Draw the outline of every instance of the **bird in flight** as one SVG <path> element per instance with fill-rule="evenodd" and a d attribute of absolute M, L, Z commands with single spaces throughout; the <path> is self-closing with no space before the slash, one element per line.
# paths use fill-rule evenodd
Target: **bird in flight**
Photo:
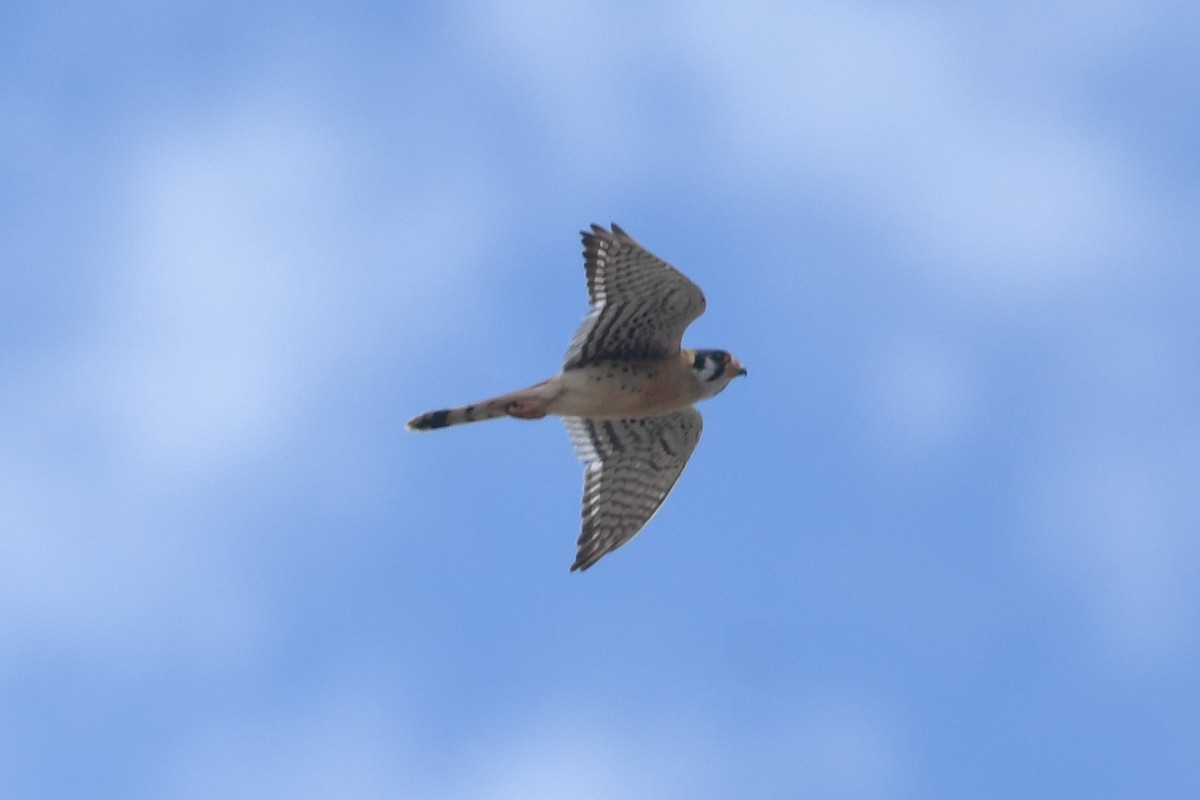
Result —
<path fill-rule="evenodd" d="M 538 384 L 474 404 L 424 413 L 406 423 L 409 430 L 422 431 L 505 416 L 536 420 L 547 415 L 562 416 L 576 453 L 585 466 L 581 532 L 572 571 L 588 569 L 604 556 L 632 539 L 658 510 L 674 486 L 701 436 L 702 417 L 693 404 L 720 393 L 734 378 L 748 374 L 740 362 L 725 350 L 681 350 L 681 338 L 688 325 L 702 314 L 707 304 L 701 290 L 684 275 L 642 247 L 615 223 L 610 230 L 593 224 L 582 236 L 590 309 L 571 341 L 560 374 Z"/>

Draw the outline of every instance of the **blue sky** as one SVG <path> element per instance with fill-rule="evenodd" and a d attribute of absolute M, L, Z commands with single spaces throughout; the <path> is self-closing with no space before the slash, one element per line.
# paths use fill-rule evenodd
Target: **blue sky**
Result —
<path fill-rule="evenodd" d="M 1192 797 L 1200 780 L 1200 302 L 1199 14 L 1190 3 L 687 3 L 5 4 L 0 15 L 0 264 L 0 784 L 11 797 L 179 798 L 825 798 Z M 639 538 L 585 574 L 570 574 L 582 477 L 560 425 L 506 420 L 419 436 L 402 429 L 408 416 L 534 383 L 554 372 L 586 305 L 577 230 L 613 219 L 704 287 L 709 308 L 684 341 L 734 351 L 751 373 L 705 407 L 705 436 L 670 501 Z"/>

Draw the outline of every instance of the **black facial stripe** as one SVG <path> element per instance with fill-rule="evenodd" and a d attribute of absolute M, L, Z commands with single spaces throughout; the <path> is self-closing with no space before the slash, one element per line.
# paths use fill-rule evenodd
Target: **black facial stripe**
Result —
<path fill-rule="evenodd" d="M 706 360 L 713 370 L 713 374 L 708 377 L 707 381 L 712 382 L 722 377 L 725 373 L 728 360 L 728 355 L 720 351 L 708 351 L 706 354 Z"/>
<path fill-rule="evenodd" d="M 697 370 L 701 370 L 706 358 L 703 352 L 697 351 L 694 356 L 693 364 L 693 368 Z"/>
<path fill-rule="evenodd" d="M 435 428 L 445 427 L 447 424 L 447 419 L 449 415 L 449 410 L 439 410 L 441 411 L 431 412 L 428 416 L 428 427 Z"/>

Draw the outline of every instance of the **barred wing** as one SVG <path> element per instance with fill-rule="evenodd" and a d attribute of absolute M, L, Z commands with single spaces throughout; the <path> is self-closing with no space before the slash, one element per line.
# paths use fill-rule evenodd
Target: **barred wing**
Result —
<path fill-rule="evenodd" d="M 699 440 L 702 428 L 702 416 L 693 407 L 658 416 L 617 420 L 565 417 L 564 421 L 577 455 L 586 465 L 582 509 L 582 529 L 578 541 L 578 553 L 571 570 L 586 570 L 602 557 L 632 539 L 654 515 L 671 491 Z"/>
<path fill-rule="evenodd" d="M 682 336 L 687 326 L 705 311 L 706 302 L 702 291 L 684 275 L 643 248 L 614 223 L 609 231 L 595 225 L 582 234 L 590 309 L 573 338 L 566 354 L 563 369 L 570 369 L 609 359 L 634 360 L 665 357 L 679 352 Z"/>

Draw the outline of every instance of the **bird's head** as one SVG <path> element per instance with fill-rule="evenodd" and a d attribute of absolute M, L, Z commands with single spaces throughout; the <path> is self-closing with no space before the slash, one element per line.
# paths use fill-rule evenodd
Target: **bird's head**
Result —
<path fill-rule="evenodd" d="M 691 350 L 686 353 L 690 361 L 692 373 L 696 378 L 701 389 L 701 398 L 711 397 L 719 393 L 736 377 L 747 375 L 747 371 L 739 361 L 727 351 L 719 350 Z"/>

